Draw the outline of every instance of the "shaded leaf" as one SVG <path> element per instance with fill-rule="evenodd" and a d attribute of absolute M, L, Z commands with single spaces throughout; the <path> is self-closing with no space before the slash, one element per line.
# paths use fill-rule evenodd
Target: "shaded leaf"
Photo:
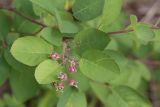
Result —
<path fill-rule="evenodd" d="M 28 100 L 36 95 L 39 88 L 39 86 L 34 77 L 34 72 L 32 71 L 25 72 L 21 72 L 13 70 L 12 71 L 10 77 L 10 81 L 11 87 L 13 94 L 17 99 L 19 101 L 24 102 Z"/>
<path fill-rule="evenodd" d="M 84 52 L 90 49 L 96 49 L 101 50 L 105 49 L 105 48 L 108 44 L 110 42 L 110 38 L 103 32 L 96 29 L 87 29 L 85 30 L 84 30 L 78 33 L 75 37 L 76 51 L 77 49 L 78 53 L 82 54 Z"/>
<path fill-rule="evenodd" d="M 156 36 L 155 35 L 151 28 L 150 27 L 140 23 L 138 24 L 137 24 L 135 28 L 133 29 L 135 29 L 135 33 L 137 37 L 141 44 L 147 45 L 146 44 L 149 42 L 154 40 L 152 39 Z"/>
<path fill-rule="evenodd" d="M 78 92 L 71 90 L 68 91 L 67 89 L 60 98 L 60 99 L 58 103 L 57 107 L 87 107 L 87 104 L 85 94 L 81 92 Z"/>
<path fill-rule="evenodd" d="M 48 27 L 46 28 L 45 28 L 41 31 L 39 35 L 41 35 L 42 39 L 43 38 L 50 43 L 56 46 L 61 46 L 62 44 L 62 34 L 57 30 L 59 29 L 55 29 Z"/>
<path fill-rule="evenodd" d="M 100 26 L 99 29 L 103 31 L 105 31 L 105 27 L 114 22 L 118 17 L 121 11 L 122 4 L 122 0 L 105 0 L 104 8 L 103 11 L 100 22 Z"/>
<path fill-rule="evenodd" d="M 120 71 L 118 66 L 113 59 L 106 55 L 100 51 L 89 51 L 85 53 L 84 53 L 82 58 L 80 59 L 79 64 L 80 70 L 84 75 L 93 80 L 100 82 L 110 82 L 118 76 L 120 72 L 118 71 Z"/>
<path fill-rule="evenodd" d="M 4 58 L 1 57 L 0 60 L 0 86 L 3 85 L 3 84 L 9 76 L 10 68 L 10 67 L 7 63 Z"/>
<path fill-rule="evenodd" d="M 104 3 L 104 0 L 76 0 L 75 3 L 74 3 L 72 8 L 73 14 L 78 20 L 83 21 L 87 21 L 97 17 L 98 16 L 100 16 L 102 12 Z"/>
<path fill-rule="evenodd" d="M 92 88 L 95 93 L 100 99 L 107 107 L 118 107 L 116 106 L 121 107 L 152 107 L 150 102 L 143 96 L 134 90 L 128 87 L 124 86 L 118 86 L 113 88 L 111 87 L 107 87 L 107 86 L 95 83 L 91 83 Z M 116 103 L 114 102 L 115 100 L 116 102 Z"/>

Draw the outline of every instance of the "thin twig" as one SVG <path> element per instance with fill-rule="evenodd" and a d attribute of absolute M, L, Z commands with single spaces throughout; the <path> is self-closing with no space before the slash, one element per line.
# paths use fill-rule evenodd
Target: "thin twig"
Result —
<path fill-rule="evenodd" d="M 135 30 L 132 29 L 130 30 L 122 30 L 113 32 L 109 32 L 106 34 L 110 36 L 120 34 L 133 32 Z M 160 29 L 159 27 L 151 27 L 151 29 Z"/>
<path fill-rule="evenodd" d="M 8 46 L 5 40 L 1 42 L 3 43 L 2 44 L 3 48 L 7 48 Z"/>
<path fill-rule="evenodd" d="M 23 17 L 28 20 L 43 27 L 48 27 L 46 25 L 35 20 L 27 16 L 26 16 L 22 13 L 13 8 L 9 8 L 9 10 L 7 7 L 7 10 L 11 11 L 22 17 Z M 132 32 L 135 30 L 121 30 L 119 31 L 111 32 L 105 33 L 110 36 L 120 34 Z M 150 27 L 153 29 L 160 29 L 159 27 Z M 74 39 L 72 38 L 65 38 L 68 39 Z M 40 29 L 40 30 L 41 31 L 43 28 Z M 4 7 L 4 9 L 5 9 L 5 8 Z"/>
<path fill-rule="evenodd" d="M 109 32 L 106 34 L 110 36 L 112 35 L 115 35 L 125 33 L 133 32 L 135 30 L 119 30 L 121 31 Z"/>
<path fill-rule="evenodd" d="M 61 53 L 62 57 L 62 64 L 66 63 L 65 62 L 65 56 L 67 45 L 67 40 L 64 40 L 63 43 L 62 55 Z"/>
<path fill-rule="evenodd" d="M 25 18 L 26 19 L 30 21 L 43 27 L 48 27 L 46 25 L 35 20 L 29 17 L 24 15 L 24 14 L 13 8 L 8 8 L 10 9 L 6 9 L 8 10 L 15 13 L 16 14 L 20 16 Z"/>

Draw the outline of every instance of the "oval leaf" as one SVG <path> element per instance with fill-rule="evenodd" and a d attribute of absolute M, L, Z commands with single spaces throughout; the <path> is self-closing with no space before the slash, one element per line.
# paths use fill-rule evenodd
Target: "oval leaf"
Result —
<path fill-rule="evenodd" d="M 40 63 L 38 67 L 36 68 L 35 73 L 35 77 L 38 82 L 38 83 L 43 84 L 48 84 L 53 82 L 57 80 L 58 73 L 61 72 L 62 67 L 60 66 L 62 65 L 58 64 L 58 62 L 48 59 L 48 60 L 43 61 L 45 62 Z"/>
<path fill-rule="evenodd" d="M 149 101 L 143 96 L 139 94 L 139 93 L 132 89 L 126 86 L 119 86 L 114 88 L 108 87 L 104 85 L 95 83 L 91 83 L 91 86 L 93 90 L 102 102 L 108 107 L 118 107 L 116 106 L 121 107 L 152 107 Z M 116 103 L 114 102 L 115 100 L 116 102 Z"/>
<path fill-rule="evenodd" d="M 111 60 L 111 58 L 100 51 L 89 51 L 84 54 L 82 59 L 80 60 L 79 65 L 81 71 L 84 75 L 93 80 L 100 82 L 112 82 L 110 81 L 114 79 L 119 75 L 119 71 L 120 71 L 118 66 L 112 58 Z"/>
<path fill-rule="evenodd" d="M 10 81 L 11 87 L 13 94 L 16 98 L 17 100 L 18 98 L 18 101 L 24 102 L 28 100 L 36 95 L 39 89 L 39 86 L 34 77 L 34 75 L 32 71 L 25 72 L 21 72 L 13 70 L 12 69 L 10 76 Z"/>
<path fill-rule="evenodd" d="M 100 22 L 100 29 L 104 31 L 105 31 L 106 26 L 107 26 L 115 21 L 119 15 L 121 10 L 122 4 L 122 0 L 105 0 L 105 3 L 102 16 Z"/>
<path fill-rule="evenodd" d="M 74 4 L 72 9 L 73 11 L 73 15 L 79 20 L 83 21 L 87 21 L 97 17 L 97 16 L 101 15 L 103 9 L 104 1 L 105 0 L 76 0 Z"/>
<path fill-rule="evenodd" d="M 70 90 L 68 91 L 67 89 L 61 97 L 58 103 L 57 107 L 87 107 L 87 104 L 85 94 L 81 92 L 76 92 L 72 90 Z"/>
<path fill-rule="evenodd" d="M 9 77 L 10 67 L 7 63 L 3 57 L 0 57 L 0 86 L 3 85 L 3 84 L 7 79 Z"/>
<path fill-rule="evenodd" d="M 137 37 L 141 44 L 142 44 L 146 45 L 148 42 L 153 41 L 153 40 L 155 36 L 155 35 L 151 28 L 148 26 L 144 24 L 140 23 L 139 23 L 135 26 L 134 31 L 135 29 L 135 33 Z"/>
<path fill-rule="evenodd" d="M 45 28 L 41 31 L 39 35 L 41 35 L 42 39 L 43 38 L 50 43 L 56 46 L 61 46 L 62 44 L 62 37 L 61 33 L 57 30 L 50 27 L 47 27 Z"/>
<path fill-rule="evenodd" d="M 25 37 L 23 37 L 16 40 L 13 44 L 11 48 L 11 52 L 15 59 L 16 59 L 24 64 L 31 66 L 33 66 L 37 65 L 43 61 L 48 58 L 48 54 L 52 52 L 53 51 L 53 47 L 42 39 L 37 37 L 27 36 Z"/>
<path fill-rule="evenodd" d="M 107 34 L 103 32 L 96 29 L 88 29 L 84 30 L 78 33 L 75 38 L 76 50 L 77 48 L 78 53 L 80 53 L 80 54 L 87 50 L 91 49 L 104 50 L 106 46 L 107 46 L 110 41 L 110 38 L 106 35 Z"/>

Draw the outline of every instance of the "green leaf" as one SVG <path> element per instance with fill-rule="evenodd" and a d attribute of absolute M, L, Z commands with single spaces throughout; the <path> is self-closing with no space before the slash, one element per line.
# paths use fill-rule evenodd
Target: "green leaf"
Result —
<path fill-rule="evenodd" d="M 160 53 L 160 30 L 154 30 L 155 36 L 153 44 L 154 48 L 154 51 L 158 53 Z"/>
<path fill-rule="evenodd" d="M 5 59 L 1 57 L 0 60 L 0 86 L 3 85 L 3 84 L 9 76 L 10 66 L 6 63 Z"/>
<path fill-rule="evenodd" d="M 55 107 L 57 103 L 58 98 L 57 98 L 56 94 L 57 93 L 52 90 L 48 90 L 43 96 L 42 95 L 40 99 L 37 107 Z"/>
<path fill-rule="evenodd" d="M 136 24 L 138 25 L 134 28 L 135 32 L 136 35 L 141 44 L 142 44 L 146 45 L 148 42 L 153 41 L 153 40 L 155 36 L 155 35 L 151 28 L 148 26 L 141 23 L 138 23 L 140 24 Z"/>
<path fill-rule="evenodd" d="M 89 88 L 89 80 L 85 75 L 84 76 L 78 68 L 76 73 L 71 75 L 72 78 L 75 79 L 78 83 L 78 88 L 81 92 L 82 91 L 86 92 Z"/>
<path fill-rule="evenodd" d="M 77 24 L 70 20 L 64 19 L 63 15 L 62 17 L 58 10 L 58 6 L 56 4 L 57 0 L 55 3 L 55 1 L 47 0 L 48 1 L 40 0 L 31 0 L 31 1 L 42 8 L 50 14 L 56 17 L 60 31 L 62 32 L 60 33 L 75 33 L 79 31 L 79 26 L 78 28 Z M 61 10 L 61 12 L 66 12 L 63 10 Z"/>
<path fill-rule="evenodd" d="M 160 29 L 156 29 L 155 31 L 154 29 L 155 36 L 154 40 L 155 42 L 159 42 L 160 40 Z"/>
<path fill-rule="evenodd" d="M 70 90 L 69 91 L 65 91 L 62 96 L 61 96 L 59 101 L 57 107 L 87 107 L 87 103 L 86 99 L 85 94 L 81 92 L 78 92 Z"/>
<path fill-rule="evenodd" d="M 118 51 L 116 51 L 109 49 L 105 50 L 104 49 L 104 53 L 105 53 L 109 56 L 114 59 L 117 64 L 118 64 L 120 68 L 122 68 L 127 65 L 128 59 L 127 61 L 127 57 L 126 59 L 125 56 L 121 53 Z"/>
<path fill-rule="evenodd" d="M 5 59 L 10 66 L 14 69 L 18 71 L 23 72 L 34 71 L 34 68 L 23 64 L 17 61 L 11 54 L 8 48 L 6 51 L 5 49 L 4 55 Z"/>
<path fill-rule="evenodd" d="M 142 78 L 148 81 L 151 80 L 151 73 L 148 67 L 144 64 L 141 62 L 137 61 L 135 62 L 137 66 L 139 71 L 141 74 Z"/>
<path fill-rule="evenodd" d="M 62 34 L 56 29 L 50 28 L 52 27 L 48 27 L 46 28 L 45 28 L 41 31 L 39 35 L 47 41 L 52 44 L 56 46 L 61 46 L 62 44 Z"/>
<path fill-rule="evenodd" d="M 95 93 L 104 104 L 108 107 L 118 107 L 116 106 L 121 107 L 152 107 L 150 102 L 143 96 L 134 90 L 128 87 L 124 86 L 118 86 L 113 88 L 109 86 L 108 88 L 107 86 L 95 83 L 91 83 L 92 88 Z M 114 102 L 115 100 L 116 102 L 116 103 Z"/>
<path fill-rule="evenodd" d="M 108 56 L 100 51 L 89 51 L 85 53 L 84 52 L 83 56 L 79 62 L 80 71 L 86 76 L 91 79 L 99 82 L 110 82 L 118 76 L 120 71 L 118 66 L 113 59 Z"/>
<path fill-rule="evenodd" d="M 48 54 L 52 52 L 53 51 L 53 47 L 45 41 L 42 39 L 38 37 L 26 36 L 27 37 L 22 37 L 17 39 L 13 44 L 11 48 L 11 52 L 15 59 L 16 59 L 24 64 L 31 66 L 33 66 L 37 65 L 43 61 L 48 58 Z"/>
<path fill-rule="evenodd" d="M 53 0 L 44 0 L 46 1 L 42 0 L 30 0 L 31 2 L 39 6 L 43 9 L 49 13 L 53 15 L 54 13 L 55 8 L 56 8 L 55 4 Z"/>
<path fill-rule="evenodd" d="M 131 23 L 131 27 L 134 27 L 132 28 L 137 27 L 135 26 L 139 23 L 138 22 L 137 16 L 133 15 L 131 15 L 130 18 Z"/>
<path fill-rule="evenodd" d="M 115 39 L 111 39 L 110 43 L 109 43 L 105 49 L 118 50 L 118 44 L 116 40 Z"/>
<path fill-rule="evenodd" d="M 55 13 L 56 17 L 59 27 L 59 28 L 62 34 L 63 33 L 77 33 L 79 30 L 79 28 L 76 24 L 76 23 L 70 20 L 64 19 L 63 15 L 62 17 L 58 10 L 55 10 Z"/>
<path fill-rule="evenodd" d="M 48 15 L 44 15 L 43 17 L 43 21 L 46 26 L 50 27 L 54 27 L 58 25 L 57 22 L 56 17 L 49 14 Z"/>
<path fill-rule="evenodd" d="M 138 61 L 129 61 L 129 62 L 126 66 L 122 67 L 120 75 L 110 83 L 114 86 L 121 85 L 123 85 L 133 88 L 137 90 L 139 87 L 142 81 L 142 80 L 149 81 L 151 79 L 151 75 L 149 70 L 145 65 Z"/>
<path fill-rule="evenodd" d="M 132 61 L 129 61 L 129 62 L 126 66 L 122 67 L 120 75 L 115 79 L 111 81 L 111 84 L 114 86 L 123 85 L 136 89 L 138 88 L 141 82 L 143 72 L 147 72 L 145 71 L 141 71 L 141 68 L 140 70 L 139 65 Z"/>
<path fill-rule="evenodd" d="M 12 70 L 10 77 L 10 81 L 11 87 L 13 94 L 17 99 L 18 100 L 22 102 L 24 102 L 31 98 L 35 96 L 39 88 L 39 86 L 34 77 L 33 71 L 24 72 L 20 72 L 18 71 Z"/>
<path fill-rule="evenodd" d="M 17 99 L 14 96 L 9 95 L 9 93 L 3 95 L 3 99 L 5 103 L 5 106 L 4 107 L 25 107 L 25 105 L 24 104 L 22 104 L 22 102 L 19 101 L 17 101 Z M 2 107 L 3 107 L 3 106 Z"/>
<path fill-rule="evenodd" d="M 79 31 L 79 27 L 74 22 L 70 20 L 64 19 L 64 17 L 62 17 L 58 10 L 59 5 L 58 5 L 55 3 L 59 1 L 57 0 L 58 1 L 46 0 L 48 1 L 40 0 L 31 0 L 31 1 L 45 10 L 50 14 L 56 17 L 60 31 L 62 32 L 60 33 L 75 33 Z M 61 4 L 61 2 L 64 3 L 64 0 L 60 0 L 62 1 L 57 4 Z M 61 12 L 65 12 L 62 8 L 61 10 L 60 8 Z"/>
<path fill-rule="evenodd" d="M 9 18 L 4 12 L 0 10 L 0 30 L 1 28 L 0 33 L 0 39 L 4 39 L 4 37 L 6 37 L 10 29 L 10 22 Z"/>
<path fill-rule="evenodd" d="M 6 38 L 6 42 L 8 45 L 12 45 L 15 40 L 19 37 L 19 34 L 17 33 L 9 33 L 7 37 Z"/>
<path fill-rule="evenodd" d="M 110 38 L 103 32 L 96 29 L 87 29 L 85 30 L 84 30 L 78 33 L 75 38 L 76 50 L 79 51 L 77 52 L 81 54 L 87 50 L 92 49 L 104 50 L 106 46 L 107 46 L 110 41 Z"/>
<path fill-rule="evenodd" d="M 37 18 L 34 13 L 33 9 L 32 4 L 29 0 L 16 0 L 12 1 L 13 3 L 12 4 L 15 9 L 16 7 L 16 10 L 20 11 L 20 12 L 29 17 Z"/>
<path fill-rule="evenodd" d="M 133 38 L 133 37 L 137 37 L 136 36 L 133 32 L 129 32 L 131 33 L 120 34 L 112 38 L 117 41 L 115 42 L 118 42 L 118 45 L 124 47 L 122 48 L 118 48 L 123 52 L 129 52 L 133 47 L 133 50 L 136 46 L 135 47 L 135 42 Z"/>
<path fill-rule="evenodd" d="M 42 27 L 40 26 L 39 25 L 32 22 L 28 20 L 27 20 L 24 18 L 16 14 L 13 15 L 13 21 L 14 19 L 13 23 L 13 27 L 15 32 L 19 32 L 23 34 L 23 33 L 26 34 L 30 33 L 28 34 L 33 33 L 33 34 L 38 31 L 40 31 L 38 30 Z"/>
<path fill-rule="evenodd" d="M 76 0 L 75 3 L 74 3 L 72 8 L 73 14 L 78 20 L 82 21 L 86 21 L 96 18 L 96 17 L 101 15 L 102 13 L 103 8 L 104 4 L 104 0 Z"/>
<path fill-rule="evenodd" d="M 100 28 L 98 29 L 102 30 L 107 26 L 115 21 L 119 15 L 121 11 L 122 4 L 122 0 L 105 0 L 105 3 L 102 15 L 100 22 Z"/>
<path fill-rule="evenodd" d="M 60 64 L 58 64 L 58 62 L 48 59 L 48 60 L 43 61 L 45 62 L 40 63 L 38 67 L 36 68 L 35 73 L 35 77 L 38 82 L 38 83 L 43 84 L 48 84 L 53 82 L 57 80 L 58 78 L 58 74 L 61 72 L 62 68 Z"/>
<path fill-rule="evenodd" d="M 42 0 L 30 0 L 31 2 L 39 6 L 49 13 L 52 14 L 54 14 L 54 12 L 56 8 L 59 9 L 64 10 L 64 1 L 66 0 L 44 0 L 46 1 Z"/>

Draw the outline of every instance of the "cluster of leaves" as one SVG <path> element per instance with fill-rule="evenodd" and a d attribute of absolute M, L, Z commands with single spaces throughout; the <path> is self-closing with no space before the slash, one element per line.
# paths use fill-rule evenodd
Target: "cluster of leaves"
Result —
<path fill-rule="evenodd" d="M 141 58 L 142 55 L 144 59 L 148 51 L 144 52 L 138 51 L 152 45 L 154 51 L 159 51 L 160 45 L 158 35 L 160 34 L 160 30 L 153 30 L 151 25 L 139 22 L 137 20 L 136 16 L 130 16 L 131 24 L 126 29 L 124 34 L 117 34 L 117 36 L 109 36 L 115 32 L 111 32 L 122 28 L 125 15 L 121 12 L 122 0 L 29 0 L 15 0 L 12 4 L 11 9 L 9 8 L 0 10 L 0 79 L 0 86 L 8 79 L 13 93 L 17 100 L 21 102 L 20 104 L 25 102 L 31 98 L 40 95 L 39 92 L 45 92 L 39 100 L 38 107 L 52 107 L 56 105 L 59 107 L 95 107 L 97 103 L 101 102 L 104 107 L 151 107 L 150 103 L 145 96 L 145 91 L 147 86 L 147 82 L 150 80 L 150 74 L 148 69 L 144 64 L 139 61 L 130 59 L 126 57 L 129 53 Z M 63 42 L 67 40 L 67 45 L 70 49 L 69 56 L 75 56 L 78 60 L 78 64 L 77 73 L 69 75 L 70 77 L 75 78 L 78 82 L 78 88 L 65 87 L 64 93 L 55 92 L 51 85 L 55 81 L 57 81 L 57 75 L 62 71 L 67 71 L 66 67 L 62 66 L 61 62 L 54 60 L 52 60 L 47 56 L 53 52 L 64 53 L 64 49 Z M 36 21 L 40 20 L 43 24 Z M 47 85 L 38 85 L 40 84 L 49 84 Z M 21 105 L 18 107 L 22 107 L 25 105 Z M 17 12 L 18 9 L 21 13 Z M 32 17 L 33 19 L 27 18 Z"/>

